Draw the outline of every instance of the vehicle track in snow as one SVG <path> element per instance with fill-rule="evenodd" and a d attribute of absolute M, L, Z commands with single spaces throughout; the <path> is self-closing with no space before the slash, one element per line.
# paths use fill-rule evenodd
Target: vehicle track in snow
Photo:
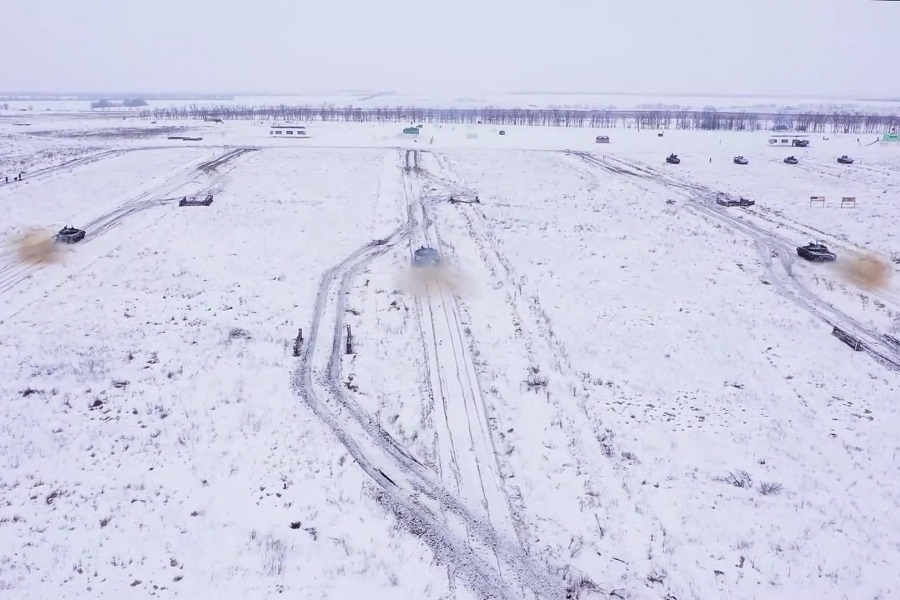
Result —
<path fill-rule="evenodd" d="M 136 146 L 132 147 L 110 148 L 87 154 L 65 161 L 59 164 L 47 166 L 27 173 L 22 182 L 0 180 L 0 187 L 8 187 L 12 189 L 25 183 L 47 179 L 59 174 L 77 167 L 135 152 L 172 150 L 174 148 L 167 146 Z M 207 161 L 213 169 L 217 165 L 215 161 L 227 156 L 231 150 L 211 161 Z M 189 148 L 201 148 L 201 146 L 180 146 L 176 149 Z M 231 158 L 227 158 L 218 164 L 223 164 Z"/>
<path fill-rule="evenodd" d="M 377 487 L 377 499 L 384 508 L 395 516 L 402 526 L 422 539 L 432 550 L 437 560 L 449 568 L 477 598 L 519 599 L 531 594 L 540 599 L 579 598 L 575 582 L 581 579 L 567 565 L 550 566 L 549 562 L 524 551 L 516 540 L 495 527 L 482 511 L 477 511 L 402 447 L 344 391 L 341 372 L 345 304 L 356 276 L 375 259 L 407 243 L 426 218 L 421 198 L 415 198 L 409 207 L 406 221 L 385 238 L 366 244 L 323 274 L 314 307 L 309 337 L 291 379 L 292 389 L 323 423 L 327 425 Z"/>
<path fill-rule="evenodd" d="M 837 327 L 849 333 L 861 341 L 863 350 L 882 365 L 894 370 L 900 370 L 900 350 L 881 333 L 851 317 L 839 309 L 832 306 L 811 292 L 793 272 L 796 261 L 794 244 L 775 233 L 749 221 L 740 219 L 728 210 L 715 204 L 717 191 L 707 186 L 691 183 L 643 164 L 618 158 L 598 157 L 585 152 L 577 152 L 577 156 L 586 162 L 608 170 L 612 167 L 628 169 L 629 174 L 649 179 L 663 186 L 679 190 L 690 202 L 688 206 L 699 214 L 724 223 L 735 230 L 754 240 L 758 246 L 762 263 L 779 293 L 832 327 Z"/>
<path fill-rule="evenodd" d="M 21 182 L 9 181 L 11 182 L 0 181 L 0 187 L 7 186 L 18 186 L 29 181 L 45 179 L 54 175 L 62 171 L 84 165 L 101 160 L 115 157 L 134 150 L 129 148 L 118 148 L 116 149 L 108 149 L 80 156 L 69 160 L 59 164 L 41 168 L 29 173 Z"/>
<path fill-rule="evenodd" d="M 146 190 L 128 201 L 84 224 L 75 224 L 86 232 L 84 239 L 72 247 L 73 251 L 105 234 L 118 225 L 127 217 L 144 210 L 176 202 L 179 198 L 159 198 L 173 193 L 181 187 L 204 175 L 215 174 L 215 169 L 250 151 L 251 148 L 240 147 L 232 149 L 198 165 L 179 168 L 174 174 L 158 185 Z M 0 264 L 0 294 L 7 292 L 46 267 L 42 264 L 30 264 L 19 261 L 14 250 L 4 252 L 5 264 Z M 215 193 L 221 189 L 217 180 L 213 179 L 212 184 L 200 194 Z"/>
<path fill-rule="evenodd" d="M 425 348 L 432 395 L 439 414 L 432 420 L 438 425 L 437 442 L 442 474 L 446 479 L 448 470 L 461 497 L 472 506 L 480 506 L 489 522 L 505 536 L 518 539 L 500 476 L 483 398 L 461 324 L 460 311 L 455 295 L 439 282 L 425 282 L 425 294 L 416 294 L 415 302 Z M 410 260 L 416 248 L 423 247 L 441 249 L 441 242 L 436 222 L 429 215 L 419 171 L 406 168 L 404 172 L 404 190 L 413 226 L 410 238 Z M 495 553 L 498 569 L 503 572 L 502 564 Z M 479 543 L 469 535 L 469 544 Z M 413 162 L 418 166 L 420 162 L 416 155 Z"/>

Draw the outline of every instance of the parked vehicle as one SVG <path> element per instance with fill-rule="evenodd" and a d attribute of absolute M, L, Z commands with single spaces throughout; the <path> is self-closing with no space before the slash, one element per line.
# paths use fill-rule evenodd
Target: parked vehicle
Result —
<path fill-rule="evenodd" d="M 747 165 L 750 161 L 748 159 L 741 155 L 742 156 L 735 156 L 733 160 L 735 164 L 743 165 Z"/>
<path fill-rule="evenodd" d="M 747 207 L 755 205 L 755 201 L 741 197 L 737 200 L 730 197 L 723 193 L 719 193 L 716 199 L 716 203 L 721 206 L 730 207 L 738 206 L 739 207 Z"/>
<path fill-rule="evenodd" d="M 809 140 L 805 139 L 793 139 L 791 143 L 792 146 L 797 147 L 808 147 L 810 143 Z"/>
<path fill-rule="evenodd" d="M 195 197 L 191 198 L 183 197 L 179 202 L 179 206 L 210 206 L 213 201 L 213 194 L 209 194 L 202 200 Z"/>
<path fill-rule="evenodd" d="M 828 250 L 827 246 L 818 242 L 812 242 L 804 246 L 797 247 L 797 253 L 800 257 L 813 262 L 832 262 L 836 260 L 836 254 Z"/>
<path fill-rule="evenodd" d="M 845 164 L 849 165 L 854 163 L 854 159 L 853 159 L 846 155 L 843 155 L 837 159 L 837 162 L 841 164 Z"/>
<path fill-rule="evenodd" d="M 795 165 L 799 163 L 799 161 L 796 157 L 792 155 L 784 159 L 784 162 L 787 164 Z"/>
<path fill-rule="evenodd" d="M 680 159 L 675 153 L 671 154 L 666 158 L 666 162 L 669 164 L 680 164 L 681 160 Z"/>

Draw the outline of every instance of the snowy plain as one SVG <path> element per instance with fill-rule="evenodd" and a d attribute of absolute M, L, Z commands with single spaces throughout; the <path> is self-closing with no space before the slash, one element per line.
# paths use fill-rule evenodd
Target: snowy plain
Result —
<path fill-rule="evenodd" d="M 0 122 L 0 153 L 25 166 L 25 181 L 0 187 L 4 213 L 0 272 L 0 595 L 18 598 L 270 598 L 696 598 L 891 598 L 900 593 L 900 480 L 897 476 L 900 376 L 884 364 L 899 348 L 857 353 L 832 335 L 830 323 L 846 323 L 875 346 L 877 334 L 900 336 L 900 282 L 869 291 L 842 277 L 838 266 L 788 262 L 784 249 L 822 238 L 845 260 L 858 250 L 899 257 L 900 148 L 836 133 L 794 152 L 767 147 L 765 133 L 564 129 L 427 125 L 415 142 L 390 125 L 313 123 L 308 140 L 272 140 L 264 123 L 169 123 L 204 138 L 200 143 L 167 140 L 167 130 L 138 119 L 113 120 L 49 113 L 23 128 Z M 86 241 L 63 249 L 60 263 L 24 269 L 8 244 L 27 229 L 54 230 L 68 223 L 87 229 Z M 419 245 L 438 246 L 448 266 L 433 280 L 422 282 L 408 264 Z M 717 209 L 709 196 L 718 192 L 753 198 L 754 207 Z M 210 207 L 178 207 L 178 197 L 215 192 Z M 839 208 L 841 196 L 856 196 L 857 208 Z M 826 207 L 809 206 L 811 195 L 826 195 Z M 841 153 L 858 159 L 854 166 L 837 165 Z M 683 158 L 680 165 L 664 164 L 671 151 Z M 96 158 L 64 166 L 68 156 Z M 793 152 L 800 165 L 782 163 Z"/>

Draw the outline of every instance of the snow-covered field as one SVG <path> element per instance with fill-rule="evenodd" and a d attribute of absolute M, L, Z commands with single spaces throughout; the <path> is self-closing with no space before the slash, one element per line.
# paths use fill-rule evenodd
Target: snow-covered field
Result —
<path fill-rule="evenodd" d="M 0 225 L 0 595 L 15 598 L 697 598 L 894 598 L 900 591 L 899 371 L 900 281 L 867 290 L 842 274 L 858 251 L 899 258 L 900 148 L 835 134 L 794 152 L 766 147 L 766 133 L 741 133 L 566 130 L 545 128 L 427 127 L 416 141 L 399 137 L 397 127 L 371 124 L 313 124 L 309 140 L 271 140 L 263 123 L 174 124 L 203 136 L 201 142 L 173 142 L 146 122 L 48 117 L 25 128 L 0 123 L 0 152 L 26 166 L 24 181 L 0 185 L 5 217 Z M 57 264 L 22 265 L 10 243 L 29 229 L 55 231 L 67 223 L 87 230 L 84 241 L 61 249 Z M 793 247 L 820 238 L 840 255 L 835 265 L 800 262 Z M 439 248 L 444 264 L 435 269 L 409 267 L 419 246 Z M 751 208 L 717 206 L 718 192 L 755 199 Z M 833 325 L 854 334 L 865 346 L 857 352 L 831 334 Z M 178 207 L 179 197 L 215 194 L 210 207 Z M 857 208 L 839 208 L 842 196 L 856 196 Z M 609 146 L 592 143 L 598 132 L 611 135 Z M 826 207 L 809 206 L 813 195 L 826 195 Z M 855 157 L 855 165 L 837 165 L 841 153 Z M 664 163 L 671 151 L 683 158 L 679 166 Z M 801 164 L 782 163 L 793 152 Z"/>

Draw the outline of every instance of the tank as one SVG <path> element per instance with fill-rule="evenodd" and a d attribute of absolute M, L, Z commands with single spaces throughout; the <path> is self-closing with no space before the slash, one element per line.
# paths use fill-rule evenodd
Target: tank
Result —
<path fill-rule="evenodd" d="M 730 207 L 738 206 L 741 207 L 747 207 L 755 205 L 755 201 L 753 200 L 742 197 L 736 200 L 728 196 L 723 193 L 719 193 L 716 199 L 716 203 L 721 206 Z"/>
<path fill-rule="evenodd" d="M 199 199 L 195 197 L 189 199 L 185 197 L 179 201 L 179 206 L 210 206 L 213 201 L 213 194 L 208 194 L 203 200 Z"/>
<path fill-rule="evenodd" d="M 67 225 L 56 234 L 55 239 L 59 242 L 72 244 L 82 240 L 85 236 L 85 231 L 77 228 L 72 227 Z"/>
<path fill-rule="evenodd" d="M 843 155 L 837 159 L 837 162 L 841 164 L 853 164 L 854 160 L 846 155 Z"/>
<path fill-rule="evenodd" d="M 669 164 L 680 164 L 680 159 L 675 153 L 671 154 L 666 158 L 666 162 Z"/>
<path fill-rule="evenodd" d="M 836 255 L 827 248 L 824 244 L 816 242 L 812 242 L 804 246 L 797 247 L 797 253 L 800 257 L 813 262 L 832 262 L 836 260 Z"/>
<path fill-rule="evenodd" d="M 747 165 L 749 162 L 749 160 L 743 156 L 736 156 L 732 161 L 736 164 L 743 165 Z"/>
<path fill-rule="evenodd" d="M 799 163 L 799 160 L 794 156 L 790 156 L 784 159 L 784 163 L 788 164 L 795 165 Z"/>
<path fill-rule="evenodd" d="M 417 267 L 429 267 L 438 266 L 441 262 L 441 258 L 439 253 L 436 249 L 428 247 L 421 247 L 413 253 L 413 265 Z"/>

